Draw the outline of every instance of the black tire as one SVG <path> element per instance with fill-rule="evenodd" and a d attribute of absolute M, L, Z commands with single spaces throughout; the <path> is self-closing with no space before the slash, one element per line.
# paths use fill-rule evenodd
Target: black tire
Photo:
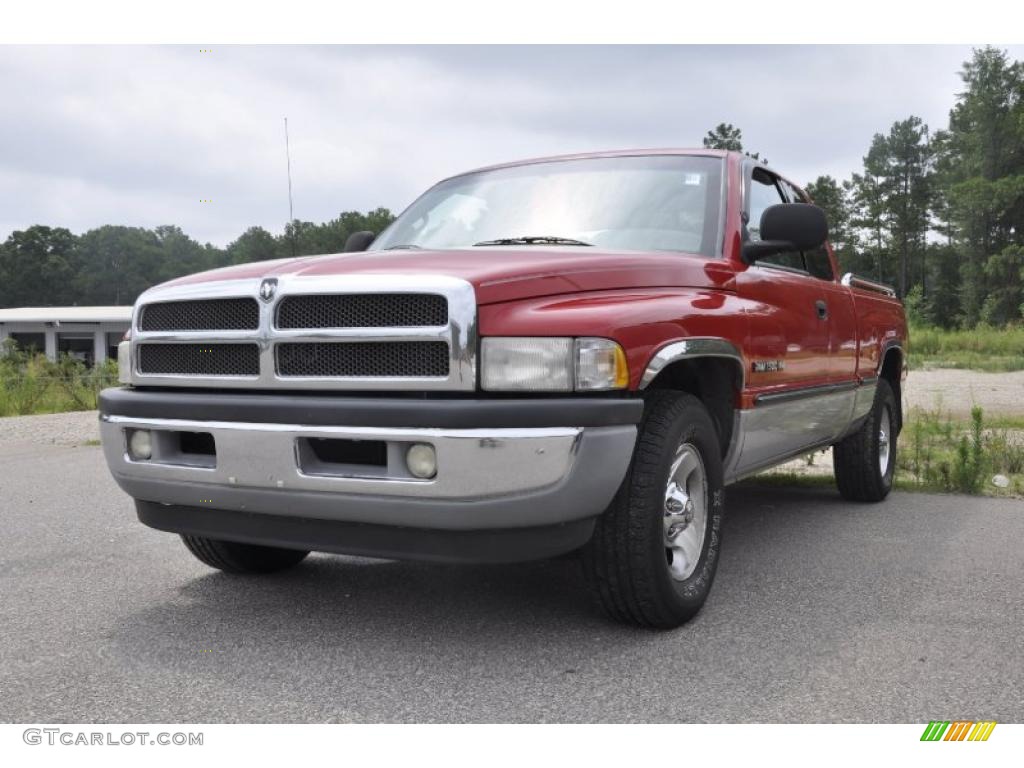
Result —
<path fill-rule="evenodd" d="M 704 405 L 692 395 L 671 391 L 654 391 L 648 395 L 631 466 L 613 502 L 598 520 L 592 538 L 582 551 L 583 568 L 597 601 L 611 618 L 625 623 L 654 628 L 677 628 L 699 612 L 710 591 L 719 559 L 724 502 L 722 458 L 716 429 Z M 699 454 L 704 474 L 704 532 L 699 555 L 688 578 L 682 573 L 673 574 L 674 553 L 667 545 L 666 521 L 670 519 L 667 496 L 669 473 L 678 453 L 687 445 Z"/>
<path fill-rule="evenodd" d="M 897 406 L 891 385 L 885 379 L 878 379 L 873 407 L 861 427 L 855 432 L 833 446 L 834 471 L 837 486 L 841 495 L 848 500 L 867 502 L 880 502 L 891 492 L 896 463 L 897 443 Z M 888 441 L 888 455 L 883 471 L 882 460 L 885 439 Z"/>
<path fill-rule="evenodd" d="M 183 534 L 181 537 L 185 545 L 194 556 L 208 566 L 233 574 L 269 574 L 295 566 L 308 555 L 308 551 L 296 550 L 211 539 Z"/>

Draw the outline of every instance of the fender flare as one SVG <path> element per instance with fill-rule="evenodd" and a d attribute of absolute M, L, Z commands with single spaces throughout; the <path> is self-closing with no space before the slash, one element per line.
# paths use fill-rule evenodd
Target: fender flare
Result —
<path fill-rule="evenodd" d="M 720 337 L 696 337 L 668 343 L 657 350 L 650 359 L 640 379 L 639 389 L 645 389 L 668 366 L 681 360 L 704 358 L 722 358 L 734 361 L 738 364 L 740 373 L 739 387 L 741 392 L 745 389 L 746 370 L 743 355 L 737 346 L 728 340 Z"/>

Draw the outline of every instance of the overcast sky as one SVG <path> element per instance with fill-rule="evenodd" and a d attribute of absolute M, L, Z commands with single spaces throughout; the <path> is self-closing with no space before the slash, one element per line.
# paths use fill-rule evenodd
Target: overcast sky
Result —
<path fill-rule="evenodd" d="M 66 227 L 77 233 L 106 223 L 148 227 L 176 223 L 196 239 L 224 246 L 253 224 L 279 234 L 288 216 L 283 117 L 289 118 L 295 217 L 320 223 L 343 211 L 383 206 L 399 211 L 435 180 L 472 167 L 524 157 L 605 149 L 700 145 L 704 132 L 723 120 L 741 127 L 745 148 L 763 153 L 778 170 L 802 183 L 826 172 L 842 179 L 858 168 L 873 134 L 914 113 L 934 128 L 944 126 L 960 84 L 957 73 L 971 48 L 948 46 L 880 47 L 604 47 L 217 47 L 207 54 L 196 47 L 1 47 L 0 55 L 0 238 L 35 223 Z M 1015 58 L 1024 58 L 1024 45 L 1008 49 Z"/>

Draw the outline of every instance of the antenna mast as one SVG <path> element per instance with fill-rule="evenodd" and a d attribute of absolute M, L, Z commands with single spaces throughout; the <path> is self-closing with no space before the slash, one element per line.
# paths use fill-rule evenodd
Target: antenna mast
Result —
<path fill-rule="evenodd" d="M 288 119 L 284 116 L 284 123 L 286 143 L 286 155 L 288 183 L 289 217 L 289 224 L 293 229 L 290 239 L 291 243 L 292 257 L 296 256 L 295 251 L 294 228 L 293 225 L 294 219 L 292 193 L 292 185 L 290 169 L 290 146 L 288 130 Z"/>

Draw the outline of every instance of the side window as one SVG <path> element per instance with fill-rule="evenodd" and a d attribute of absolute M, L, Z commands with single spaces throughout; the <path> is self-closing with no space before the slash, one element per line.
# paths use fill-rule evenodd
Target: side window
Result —
<path fill-rule="evenodd" d="M 826 246 L 822 246 L 812 251 L 803 252 L 807 273 L 817 278 L 830 281 L 835 280 L 831 261 Z M 791 202 L 808 202 L 806 195 L 800 190 L 784 180 L 780 180 L 784 190 Z"/>
<path fill-rule="evenodd" d="M 756 241 L 761 240 L 760 233 L 760 220 L 765 209 L 773 205 L 785 202 L 778 188 L 771 177 L 756 169 L 751 180 L 749 211 L 748 232 L 751 240 Z"/>
<path fill-rule="evenodd" d="M 760 240 L 760 221 L 762 213 L 770 206 L 788 202 L 776 182 L 775 178 L 761 169 L 755 169 L 753 175 L 750 188 L 749 217 L 747 228 L 748 234 L 751 240 L 756 241 Z M 803 256 L 798 252 L 790 252 L 764 257 L 758 260 L 759 264 L 772 265 L 801 271 L 805 271 Z"/>

